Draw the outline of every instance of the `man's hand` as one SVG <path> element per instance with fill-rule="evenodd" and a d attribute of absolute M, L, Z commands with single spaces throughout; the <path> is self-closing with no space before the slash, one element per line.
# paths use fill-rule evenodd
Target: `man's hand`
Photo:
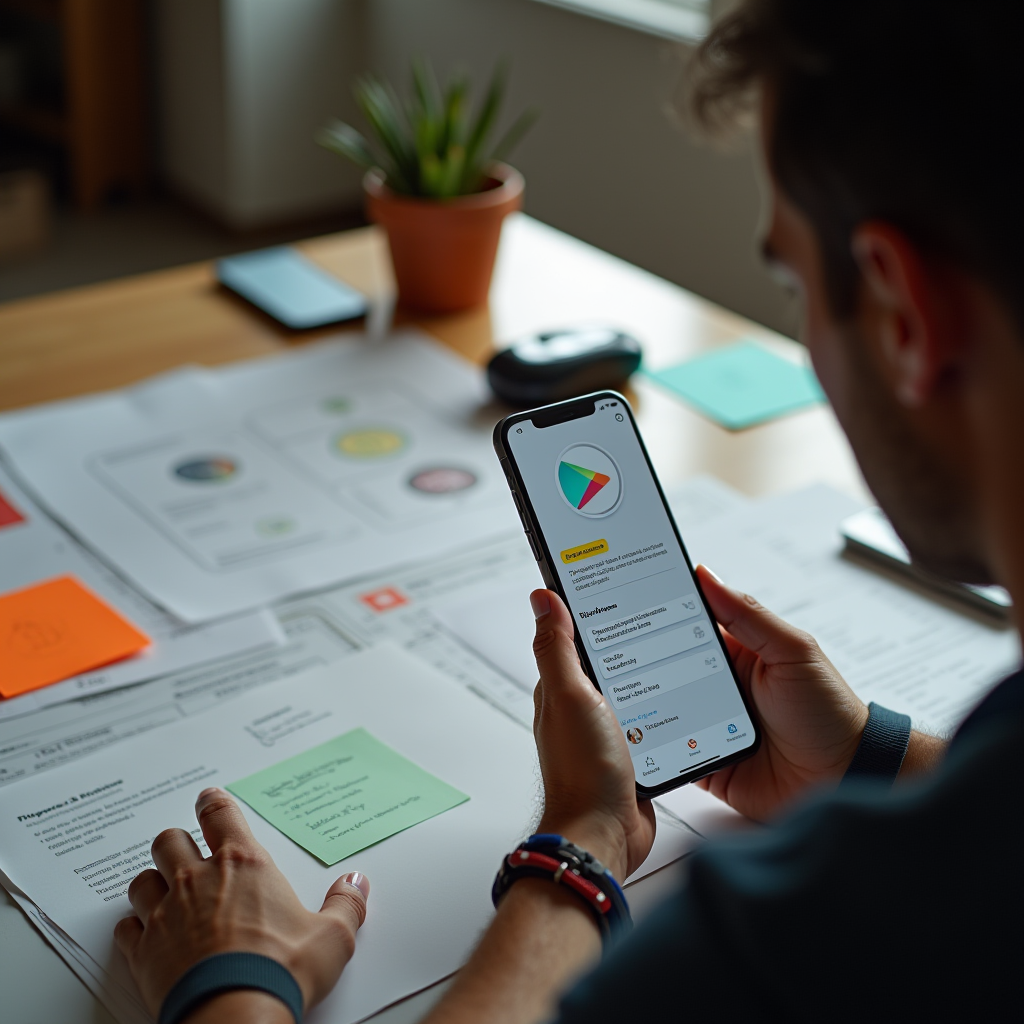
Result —
<path fill-rule="evenodd" d="M 762 730 L 762 745 L 753 757 L 728 767 L 698 783 L 743 814 L 757 820 L 767 820 L 812 785 L 839 782 L 853 758 L 867 722 L 868 709 L 853 692 L 810 635 L 786 623 L 748 596 L 727 587 L 703 565 L 697 571 L 701 585 L 721 628 L 740 681 L 757 714 Z"/>
<path fill-rule="evenodd" d="M 283 875 L 251 833 L 239 807 L 224 790 L 210 788 L 199 795 L 195 813 L 212 855 L 205 860 L 191 836 L 182 829 L 168 829 L 155 838 L 151 852 L 156 868 L 143 871 L 132 882 L 127 895 L 137 915 L 120 920 L 114 936 L 149 1009 L 155 1017 L 171 986 L 197 961 L 215 953 L 240 951 L 258 953 L 277 960 L 292 972 L 302 991 L 306 1010 L 326 997 L 354 952 L 356 932 L 365 918 L 368 881 L 357 872 L 339 878 L 329 889 L 319 914 L 306 910 Z"/>
<path fill-rule="evenodd" d="M 619 722 L 611 708 L 581 668 L 574 643 L 573 620 L 559 597 L 551 591 L 537 590 L 530 597 L 537 621 L 534 650 L 541 679 L 535 691 L 535 732 L 545 792 L 545 808 L 539 830 L 563 835 L 601 860 L 620 882 L 644 861 L 653 843 L 656 825 L 650 801 L 637 802 L 633 767 Z"/>

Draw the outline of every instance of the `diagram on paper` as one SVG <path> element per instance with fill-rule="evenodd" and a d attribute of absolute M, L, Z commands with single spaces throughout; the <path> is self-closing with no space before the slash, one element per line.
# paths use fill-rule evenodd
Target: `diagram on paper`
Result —
<path fill-rule="evenodd" d="M 517 529 L 516 516 L 490 442 L 488 394 L 482 372 L 426 339 L 407 333 L 378 343 L 359 339 L 319 343 L 286 354 L 217 369 L 184 368 L 125 390 L 0 417 L 0 445 L 27 483 L 57 517 L 153 601 L 187 623 L 203 622 L 398 566 L 435 558 Z"/>
<path fill-rule="evenodd" d="M 249 416 L 249 426 L 290 464 L 299 467 L 368 525 L 385 530 L 441 519 L 494 495 L 494 485 L 500 485 L 493 457 L 480 458 L 480 453 L 468 451 L 464 431 L 446 424 L 436 411 L 424 407 L 417 398 L 381 383 L 364 389 L 373 399 L 334 391 L 289 402 Z"/>

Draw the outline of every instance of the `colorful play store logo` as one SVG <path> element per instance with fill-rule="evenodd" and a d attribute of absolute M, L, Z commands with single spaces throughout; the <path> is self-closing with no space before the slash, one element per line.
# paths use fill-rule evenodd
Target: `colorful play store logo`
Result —
<path fill-rule="evenodd" d="M 563 461 L 559 465 L 559 483 L 566 498 L 577 510 L 581 509 L 609 483 L 610 479 L 608 475 Z"/>
<path fill-rule="evenodd" d="M 560 456 L 557 468 L 558 485 L 565 501 L 576 511 L 583 515 L 592 516 L 606 515 L 617 506 L 621 492 L 620 478 L 615 465 L 606 453 L 590 445 L 574 445 Z"/>

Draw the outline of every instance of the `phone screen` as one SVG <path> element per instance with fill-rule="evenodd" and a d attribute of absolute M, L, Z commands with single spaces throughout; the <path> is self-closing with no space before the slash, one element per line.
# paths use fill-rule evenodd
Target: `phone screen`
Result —
<path fill-rule="evenodd" d="M 657 484 L 628 408 L 621 399 L 597 396 L 592 413 L 542 427 L 525 418 L 506 428 L 505 444 L 517 468 L 543 544 L 573 616 L 594 677 L 617 716 L 628 743 L 638 786 L 651 789 L 674 785 L 692 774 L 701 775 L 757 744 L 757 735 Z"/>

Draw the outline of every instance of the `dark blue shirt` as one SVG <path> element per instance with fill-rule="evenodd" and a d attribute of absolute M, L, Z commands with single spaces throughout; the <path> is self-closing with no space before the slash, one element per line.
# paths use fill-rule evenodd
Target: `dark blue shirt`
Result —
<path fill-rule="evenodd" d="M 938 771 L 926 779 L 895 785 L 867 780 L 845 783 L 834 795 L 814 799 L 773 828 L 709 844 L 689 860 L 688 884 L 608 954 L 563 1000 L 560 1023 L 715 1021 L 977 1021 L 1016 1016 L 1024 961 L 1024 798 L 1024 672 L 1001 683 L 959 728 Z"/>

